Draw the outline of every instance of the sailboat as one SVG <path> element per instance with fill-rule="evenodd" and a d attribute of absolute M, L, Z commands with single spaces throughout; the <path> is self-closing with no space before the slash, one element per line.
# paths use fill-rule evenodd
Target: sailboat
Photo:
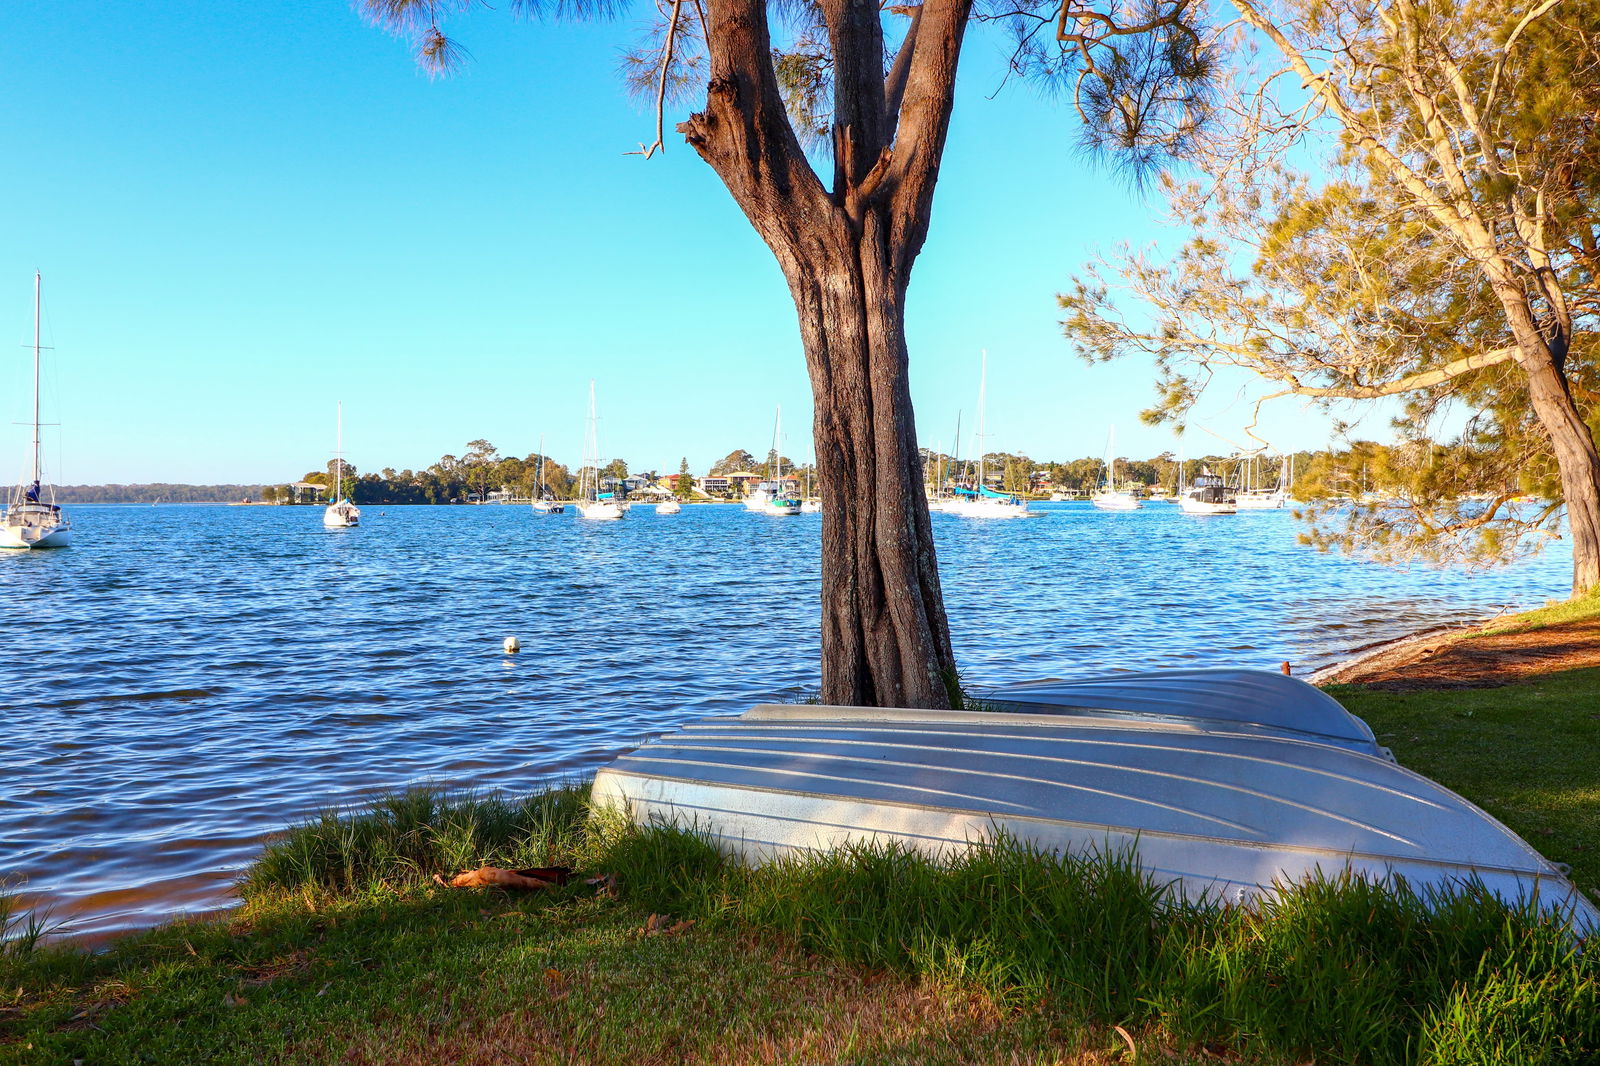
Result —
<path fill-rule="evenodd" d="M 768 480 L 759 483 L 746 501 L 747 508 L 772 516 L 789 516 L 801 513 L 803 503 L 791 493 L 786 491 L 782 479 L 782 464 L 780 444 L 781 405 L 775 415 L 772 454 L 768 467 Z"/>
<path fill-rule="evenodd" d="M 673 495 L 657 504 L 655 512 L 659 515 L 670 515 L 680 513 L 683 507 L 677 496 Z M 684 486 L 678 485 L 675 480 L 674 486 L 677 491 L 684 491 Z"/>
<path fill-rule="evenodd" d="M 582 518 L 596 520 L 616 520 L 625 517 L 625 509 L 613 492 L 601 492 L 597 432 L 597 414 L 595 398 L 595 383 L 591 379 L 589 412 L 585 438 L 584 464 L 580 471 L 577 510 Z"/>
<path fill-rule="evenodd" d="M 1106 471 L 1106 479 L 1104 485 L 1090 497 L 1094 507 L 1104 510 L 1123 511 L 1135 510 L 1142 508 L 1142 502 L 1130 493 L 1117 490 L 1115 462 L 1115 431 L 1113 426 L 1110 431 L 1107 448 Z"/>
<path fill-rule="evenodd" d="M 67 547 L 71 538 L 71 522 L 54 501 L 54 488 L 50 488 L 51 500 L 47 503 L 41 496 L 40 373 L 40 305 L 41 275 L 36 271 L 35 282 L 34 381 L 34 408 L 31 477 L 27 483 L 18 485 L 13 491 L 0 528 L 0 547 L 23 549 Z"/>
<path fill-rule="evenodd" d="M 1258 484 L 1259 456 L 1251 455 L 1241 466 L 1241 484 L 1236 497 L 1236 505 L 1239 510 L 1281 509 L 1287 504 L 1289 487 L 1293 479 L 1293 455 L 1280 458 L 1279 481 L 1275 489 L 1265 489 Z"/>
<path fill-rule="evenodd" d="M 336 481 L 333 496 L 333 502 L 324 510 L 323 523 L 326 528 L 350 528 L 358 526 L 360 522 L 361 512 L 342 492 L 342 475 L 344 464 L 342 458 L 342 403 L 338 405 L 335 467 Z"/>
<path fill-rule="evenodd" d="M 929 512 L 949 512 L 958 498 L 946 489 L 946 480 L 957 478 L 959 443 L 961 435 L 961 412 L 958 411 L 950 459 L 950 471 L 948 479 L 941 465 L 937 466 L 933 492 L 929 497 Z M 939 450 L 942 456 L 942 444 Z"/>
<path fill-rule="evenodd" d="M 559 502 L 549 499 L 545 479 L 545 458 L 544 437 L 541 433 L 539 445 L 539 456 L 536 493 L 531 503 L 531 508 L 535 514 L 561 514 L 565 512 L 565 506 Z"/>
<path fill-rule="evenodd" d="M 807 468 L 805 491 L 801 501 L 801 513 L 820 513 L 822 509 L 822 503 L 820 497 L 812 495 L 812 473 L 814 466 L 814 461 L 812 466 Z"/>
<path fill-rule="evenodd" d="M 984 349 L 982 356 L 978 405 L 978 426 L 975 436 L 974 449 L 977 455 L 975 481 L 969 486 L 957 486 L 954 497 L 942 510 L 959 516 L 977 518 L 1002 518 L 1029 517 L 1027 503 L 1014 494 L 989 489 L 985 482 L 983 457 L 984 453 L 985 402 L 987 353 Z"/>

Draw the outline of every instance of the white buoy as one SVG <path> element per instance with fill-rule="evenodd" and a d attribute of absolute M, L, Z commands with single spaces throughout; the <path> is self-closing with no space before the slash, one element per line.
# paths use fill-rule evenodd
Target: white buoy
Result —
<path fill-rule="evenodd" d="M 503 642 L 503 648 L 506 653 L 516 653 L 520 651 L 520 643 L 517 637 L 513 636 L 507 636 Z"/>

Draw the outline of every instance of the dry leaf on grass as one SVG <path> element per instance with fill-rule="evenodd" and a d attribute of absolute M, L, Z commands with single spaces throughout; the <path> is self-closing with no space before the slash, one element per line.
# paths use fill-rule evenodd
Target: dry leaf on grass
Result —
<path fill-rule="evenodd" d="M 436 883 L 458 888 L 468 887 L 495 886 L 529 889 L 542 889 L 563 884 L 570 877 L 571 869 L 563 867 L 537 868 L 519 871 L 485 866 L 472 871 L 459 874 L 447 881 L 441 875 L 434 875 Z"/>
<path fill-rule="evenodd" d="M 674 923 L 670 915 L 652 914 L 648 918 L 644 927 L 640 931 L 642 935 L 676 935 L 685 932 L 695 924 L 694 920 L 681 920 Z"/>

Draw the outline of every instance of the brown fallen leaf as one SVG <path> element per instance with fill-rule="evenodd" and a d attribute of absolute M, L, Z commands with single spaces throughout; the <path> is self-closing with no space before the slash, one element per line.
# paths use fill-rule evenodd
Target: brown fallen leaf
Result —
<path fill-rule="evenodd" d="M 681 920 L 674 923 L 670 915 L 652 914 L 641 931 L 643 935 L 676 935 L 686 931 L 695 924 L 694 920 Z"/>
<path fill-rule="evenodd" d="M 586 880 L 585 884 L 595 890 L 598 896 L 614 899 L 618 897 L 618 879 L 616 873 L 606 873 Z"/>
<path fill-rule="evenodd" d="M 541 889 L 552 887 L 556 882 L 526 875 L 520 872 L 487 866 L 478 869 L 459 874 L 446 882 L 439 875 L 435 875 L 436 882 L 458 888 L 488 886 L 493 885 L 526 889 Z"/>
<path fill-rule="evenodd" d="M 564 866 L 551 866 L 538 868 L 522 869 L 514 871 L 520 875 L 552 883 L 559 886 L 567 884 L 573 873 L 572 868 Z"/>

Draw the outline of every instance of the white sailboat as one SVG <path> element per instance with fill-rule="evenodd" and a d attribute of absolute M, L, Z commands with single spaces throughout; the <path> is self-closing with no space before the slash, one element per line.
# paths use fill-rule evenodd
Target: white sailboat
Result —
<path fill-rule="evenodd" d="M 1115 433 L 1113 425 L 1110 431 L 1107 448 L 1106 471 L 1106 479 L 1104 485 L 1091 496 L 1091 501 L 1096 508 L 1115 511 L 1130 511 L 1142 508 L 1142 502 L 1130 493 L 1117 490 L 1115 459 Z"/>
<path fill-rule="evenodd" d="M 674 495 L 656 504 L 656 511 L 657 515 L 671 515 L 681 513 L 682 505 L 678 497 Z M 674 488 L 681 492 L 683 487 L 674 482 Z"/>
<path fill-rule="evenodd" d="M 361 513 L 358 507 L 342 493 L 342 473 L 344 464 L 342 458 L 342 402 L 337 409 L 336 459 L 335 464 L 336 482 L 333 497 L 333 502 L 324 510 L 323 523 L 326 528 L 352 528 L 359 525 Z"/>
<path fill-rule="evenodd" d="M 615 492 L 601 492 L 597 432 L 597 416 L 594 381 L 591 379 L 589 412 L 585 440 L 584 464 L 580 471 L 578 513 L 582 518 L 594 520 L 613 520 L 622 519 L 626 513 L 622 503 L 615 498 Z"/>
<path fill-rule="evenodd" d="M 1026 502 L 1016 495 L 989 489 L 985 482 L 983 458 L 984 454 L 987 351 L 983 350 L 982 355 L 978 404 L 978 426 L 975 436 L 976 478 L 972 485 L 956 488 L 954 497 L 942 508 L 945 512 L 964 517 L 979 518 L 1003 518 L 1030 517 Z"/>
<path fill-rule="evenodd" d="M 812 495 L 812 468 L 806 468 L 806 482 L 805 491 L 801 501 L 801 513 L 819 513 L 823 510 L 820 498 Z"/>
<path fill-rule="evenodd" d="M 759 483 L 745 501 L 747 509 L 773 516 L 785 516 L 798 515 L 802 510 L 802 501 L 786 490 L 782 481 L 782 468 L 780 444 L 781 405 L 775 415 L 772 451 L 768 466 L 768 479 Z"/>
<path fill-rule="evenodd" d="M 548 498 L 545 478 L 545 456 L 544 437 L 541 433 L 539 445 L 539 458 L 538 465 L 537 486 L 534 498 L 531 502 L 531 509 L 536 514 L 561 514 L 565 512 L 565 508 L 563 504 Z"/>
<path fill-rule="evenodd" d="M 1236 495 L 1236 505 L 1239 510 L 1255 510 L 1280 509 L 1286 506 L 1293 477 L 1293 455 L 1281 457 L 1278 484 L 1274 489 L 1265 489 L 1258 484 L 1257 471 L 1258 456 L 1252 456 L 1241 466 L 1241 486 Z"/>
<path fill-rule="evenodd" d="M 71 522 L 54 501 L 54 488 L 50 488 L 51 498 L 47 503 L 42 497 L 41 475 L 40 366 L 40 305 L 41 275 L 36 271 L 35 283 L 34 378 L 34 407 L 31 475 L 28 481 L 14 488 L 0 528 L 0 547 L 22 549 L 67 547 L 71 542 Z"/>

